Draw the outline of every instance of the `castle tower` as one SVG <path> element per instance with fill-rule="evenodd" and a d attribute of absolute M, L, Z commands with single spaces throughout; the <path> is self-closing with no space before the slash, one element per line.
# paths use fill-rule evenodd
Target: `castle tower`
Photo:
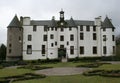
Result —
<path fill-rule="evenodd" d="M 7 31 L 7 53 L 6 60 L 8 61 L 21 60 L 22 58 L 22 38 L 23 40 L 22 35 L 23 30 L 22 29 L 22 25 L 19 20 L 16 14 L 15 16 L 9 25 L 8 24 Z"/>
<path fill-rule="evenodd" d="M 102 32 L 101 30 L 102 34 L 102 56 L 108 56 L 115 55 L 115 31 L 114 30 L 115 28 L 111 22 L 111 21 L 106 15 L 106 17 L 103 23 L 102 24 Z"/>

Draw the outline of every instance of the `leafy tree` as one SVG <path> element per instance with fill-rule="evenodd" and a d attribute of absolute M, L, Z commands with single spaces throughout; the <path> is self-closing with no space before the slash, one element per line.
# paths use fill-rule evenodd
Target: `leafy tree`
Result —
<path fill-rule="evenodd" d="M 0 60 L 5 60 L 6 56 L 6 46 L 3 44 L 1 44 L 0 49 Z"/>

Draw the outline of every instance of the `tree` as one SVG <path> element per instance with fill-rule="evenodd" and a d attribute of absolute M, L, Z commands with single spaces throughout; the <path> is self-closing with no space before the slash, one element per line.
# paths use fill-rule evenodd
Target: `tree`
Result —
<path fill-rule="evenodd" d="M 6 46 L 3 44 L 1 44 L 0 49 L 0 60 L 5 60 L 6 58 Z"/>

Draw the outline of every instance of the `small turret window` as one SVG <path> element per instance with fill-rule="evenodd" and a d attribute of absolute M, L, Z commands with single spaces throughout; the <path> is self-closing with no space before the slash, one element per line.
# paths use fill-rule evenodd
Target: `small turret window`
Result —
<path fill-rule="evenodd" d="M 32 54 L 32 45 L 27 45 L 27 54 Z"/>

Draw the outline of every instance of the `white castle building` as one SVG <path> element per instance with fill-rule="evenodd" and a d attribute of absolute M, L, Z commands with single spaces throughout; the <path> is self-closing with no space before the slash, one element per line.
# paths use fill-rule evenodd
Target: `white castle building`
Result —
<path fill-rule="evenodd" d="M 26 60 L 32 60 L 45 59 L 49 58 L 50 59 L 63 58 L 67 58 L 86 57 L 93 57 L 110 56 L 115 55 L 115 50 L 116 46 L 115 41 L 115 28 L 112 23 L 110 19 L 107 16 L 103 22 L 101 18 L 102 17 L 96 17 L 94 21 L 78 20 L 74 20 L 72 17 L 68 20 L 65 19 L 63 10 L 61 10 L 60 13 L 60 18 L 59 20 L 55 20 L 54 16 L 51 20 L 31 20 L 30 17 L 20 17 L 20 22 L 16 15 L 7 28 L 7 58 L 5 59 L 10 60 L 17 60 L 21 59 Z"/>

